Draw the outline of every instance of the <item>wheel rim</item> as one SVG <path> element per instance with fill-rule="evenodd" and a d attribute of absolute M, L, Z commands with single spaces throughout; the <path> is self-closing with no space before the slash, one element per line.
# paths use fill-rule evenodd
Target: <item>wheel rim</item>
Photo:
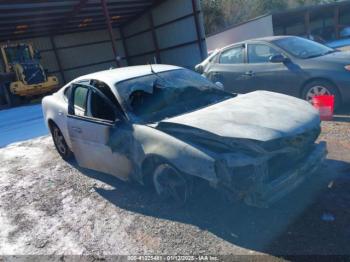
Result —
<path fill-rule="evenodd" d="M 157 193 L 164 198 L 173 198 L 176 202 L 181 203 L 185 203 L 188 196 L 186 180 L 174 169 L 166 165 L 158 167 L 153 177 L 154 185 Z"/>
<path fill-rule="evenodd" d="M 313 97 L 321 95 L 330 95 L 332 94 L 326 87 L 322 86 L 314 86 L 310 88 L 306 95 L 306 100 L 311 103 L 312 103 Z"/>
<path fill-rule="evenodd" d="M 65 145 L 64 138 L 62 134 L 58 128 L 54 128 L 53 136 L 55 144 L 60 153 L 63 153 L 61 154 L 65 155 L 67 150 Z"/>

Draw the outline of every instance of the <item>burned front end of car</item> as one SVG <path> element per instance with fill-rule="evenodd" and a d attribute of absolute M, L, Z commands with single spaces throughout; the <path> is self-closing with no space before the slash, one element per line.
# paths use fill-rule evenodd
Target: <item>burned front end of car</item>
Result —
<path fill-rule="evenodd" d="M 216 174 L 218 179 L 217 188 L 222 190 L 229 198 L 243 200 L 246 204 L 261 207 L 266 207 L 281 198 L 300 184 L 316 170 L 326 155 L 326 142 L 314 143 L 320 132 L 320 128 L 318 127 L 303 133 L 288 137 L 284 137 L 274 140 L 264 142 L 244 139 L 230 139 L 225 144 L 230 148 L 225 151 L 217 152 L 217 159 L 215 163 Z"/>

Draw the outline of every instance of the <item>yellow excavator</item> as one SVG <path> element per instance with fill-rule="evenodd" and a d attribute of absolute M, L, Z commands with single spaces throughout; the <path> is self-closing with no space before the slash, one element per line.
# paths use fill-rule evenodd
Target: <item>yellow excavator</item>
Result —
<path fill-rule="evenodd" d="M 56 76 L 48 76 L 46 71 L 43 68 L 39 61 L 41 57 L 39 52 L 34 51 L 31 44 L 18 43 L 20 44 L 7 44 L 0 46 L 0 50 L 3 69 L 0 72 L 0 107 L 10 107 L 18 105 L 23 101 L 29 98 L 35 97 L 53 92 L 58 88 L 58 80 Z"/>

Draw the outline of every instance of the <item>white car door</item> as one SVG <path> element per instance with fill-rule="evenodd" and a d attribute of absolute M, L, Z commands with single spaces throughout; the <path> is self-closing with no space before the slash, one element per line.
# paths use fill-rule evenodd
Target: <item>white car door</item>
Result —
<path fill-rule="evenodd" d="M 82 167 L 114 175 L 123 180 L 127 180 L 131 170 L 131 163 L 127 157 L 117 152 L 113 152 L 108 145 L 111 130 L 117 122 L 122 120 L 116 118 L 115 108 L 106 102 L 106 98 L 91 87 L 87 85 L 78 84 L 73 86 L 70 102 L 68 117 L 68 130 L 72 145 L 72 150 L 78 163 Z"/>

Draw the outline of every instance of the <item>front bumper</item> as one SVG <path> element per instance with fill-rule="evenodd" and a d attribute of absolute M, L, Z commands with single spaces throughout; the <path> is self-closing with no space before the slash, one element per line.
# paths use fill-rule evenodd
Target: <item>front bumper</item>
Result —
<path fill-rule="evenodd" d="M 295 189 L 306 179 L 312 176 L 316 170 L 317 170 L 324 159 L 327 153 L 326 142 L 321 142 L 318 144 L 316 144 L 310 154 L 306 157 L 302 163 L 295 167 L 295 169 L 291 170 L 280 176 L 274 180 L 268 183 L 262 182 L 253 187 L 253 189 L 245 196 L 244 200 L 246 204 L 259 207 L 267 207 L 280 199 Z"/>
<path fill-rule="evenodd" d="M 21 96 L 33 96 L 37 95 L 46 94 L 55 91 L 58 87 L 58 81 L 56 77 L 52 76 L 48 77 L 46 82 L 41 83 L 37 84 L 27 85 L 20 81 L 12 82 L 10 86 L 12 93 Z"/>

